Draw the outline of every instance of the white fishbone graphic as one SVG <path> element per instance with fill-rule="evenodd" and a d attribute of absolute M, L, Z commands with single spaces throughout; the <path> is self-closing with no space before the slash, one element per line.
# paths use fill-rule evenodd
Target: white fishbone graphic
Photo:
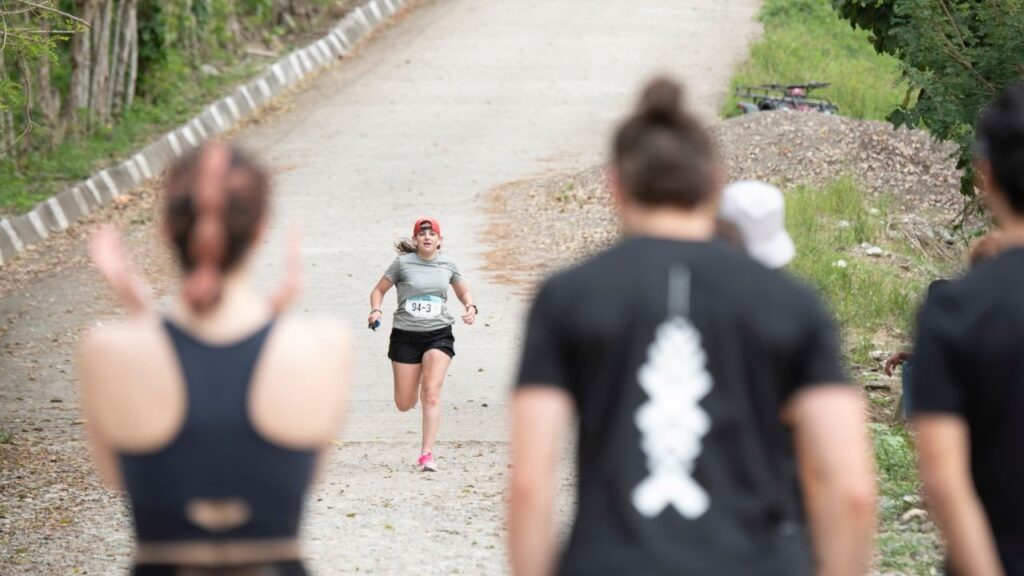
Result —
<path fill-rule="evenodd" d="M 684 518 L 695 519 L 704 514 L 711 504 L 707 493 L 691 476 L 695 462 L 702 449 L 702 438 L 711 428 L 711 419 L 698 403 L 713 388 L 713 381 L 706 369 L 706 357 L 699 332 L 685 316 L 678 314 L 666 320 L 658 327 L 655 339 L 648 348 L 647 359 L 638 372 L 638 381 L 650 398 L 636 411 L 635 422 L 641 433 L 641 448 L 646 456 L 649 475 L 632 491 L 632 501 L 638 512 L 645 517 L 654 518 L 670 505 Z M 684 283 L 683 289 L 688 291 L 688 275 L 683 278 L 674 273 Z M 677 291 L 673 298 L 681 298 Z"/>

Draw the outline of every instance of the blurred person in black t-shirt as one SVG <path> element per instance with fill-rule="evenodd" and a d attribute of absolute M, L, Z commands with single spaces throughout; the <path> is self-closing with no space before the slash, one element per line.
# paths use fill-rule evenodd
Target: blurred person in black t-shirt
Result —
<path fill-rule="evenodd" d="M 1024 499 L 1020 498 L 1024 481 L 1024 84 L 1008 89 L 984 114 L 978 126 L 978 167 L 982 197 L 1002 231 L 998 256 L 973 268 L 965 277 L 935 290 L 920 313 L 914 360 L 912 421 L 917 431 L 920 468 L 925 494 L 947 544 L 947 562 L 951 575 L 1024 575 Z"/>
<path fill-rule="evenodd" d="M 681 88 L 663 78 L 647 85 L 636 112 L 620 127 L 613 144 L 612 189 L 627 237 L 610 249 L 545 281 L 532 306 L 513 404 L 513 463 L 509 532 L 512 567 L 518 576 L 631 574 L 746 575 L 860 574 L 867 568 L 874 521 L 874 483 L 863 406 L 858 392 L 849 385 L 840 361 L 838 336 L 829 315 L 811 291 L 720 241 L 712 241 L 721 180 L 709 136 L 692 115 L 680 108 Z M 554 484 L 558 451 L 573 415 L 578 415 L 578 501 L 572 535 L 559 556 L 554 533 Z"/>

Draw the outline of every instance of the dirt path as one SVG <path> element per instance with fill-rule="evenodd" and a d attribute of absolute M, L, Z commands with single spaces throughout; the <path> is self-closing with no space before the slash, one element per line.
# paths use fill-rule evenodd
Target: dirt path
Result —
<path fill-rule="evenodd" d="M 288 223 L 301 225 L 305 236 L 306 291 L 297 313 L 329 313 L 347 319 L 356 331 L 357 364 L 349 423 L 322 484 L 312 497 L 305 532 L 312 564 L 321 574 L 494 574 L 503 572 L 503 491 L 506 468 L 506 401 L 525 302 L 484 270 L 485 242 L 502 242 L 487 230 L 485 192 L 504 183 L 543 173 L 591 166 L 604 156 L 609 130 L 629 107 L 641 80 L 657 72 L 671 72 L 687 81 L 691 100 L 708 119 L 714 116 L 732 68 L 755 33 L 756 0 L 682 0 L 653 3 L 526 0 L 508 1 L 438 0 L 422 6 L 364 48 L 358 56 L 323 75 L 284 112 L 241 133 L 239 138 L 277 171 L 277 223 L 257 266 L 260 284 L 270 288 L 279 269 L 283 232 Z M 0 303 L 0 429 L 13 435 L 0 440 L 0 574 L 107 574 L 127 565 L 131 542 L 119 498 L 98 488 L 84 456 L 73 378 L 73 348 L 85 323 L 117 316 L 75 244 L 63 240 L 37 251 L 15 268 L 3 269 Z M 476 327 L 457 326 L 458 354 L 445 387 L 439 473 L 426 478 L 412 471 L 418 445 L 419 413 L 399 414 L 393 407 L 384 333 L 362 330 L 368 291 L 393 256 L 389 245 L 420 214 L 436 214 L 445 228 L 446 250 L 458 260 L 483 313 Z M 169 276 L 165 260 L 153 244 L 151 203 L 144 199 L 117 212 L 149 270 L 166 288 Z"/>

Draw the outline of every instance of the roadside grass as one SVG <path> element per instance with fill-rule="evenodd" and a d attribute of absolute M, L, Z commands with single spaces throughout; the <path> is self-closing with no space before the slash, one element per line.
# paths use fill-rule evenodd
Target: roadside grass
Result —
<path fill-rule="evenodd" d="M 918 301 L 928 282 L 928 278 L 909 273 L 893 265 L 886 265 L 886 259 L 865 257 L 862 245 L 878 246 L 897 255 L 905 247 L 899 242 L 888 238 L 885 233 L 890 201 L 884 197 L 870 208 L 857 184 L 852 179 L 840 179 L 820 189 L 799 187 L 789 193 L 787 200 L 787 226 L 798 248 L 797 255 L 790 267 L 793 272 L 818 288 L 832 309 L 854 354 L 850 359 L 857 365 L 871 364 L 872 359 L 864 355 L 866 345 L 870 347 L 872 337 L 882 329 L 909 335 Z"/>
<path fill-rule="evenodd" d="M 913 440 L 908 430 L 900 425 L 870 424 L 879 482 L 879 530 L 876 544 L 879 567 L 885 573 L 908 574 L 919 576 L 929 576 L 942 567 L 943 553 L 941 544 L 933 524 L 919 519 L 902 520 L 904 514 L 914 509 L 922 509 Z"/>
<path fill-rule="evenodd" d="M 39 202 L 63 190 L 73 183 L 89 177 L 94 171 L 128 156 L 131 152 L 198 113 L 213 100 L 228 93 L 236 86 L 262 69 L 265 63 L 249 62 L 226 66 L 219 76 L 202 76 L 193 80 L 188 72 L 183 72 L 181 77 L 167 77 L 158 80 L 166 86 L 157 102 L 140 100 L 116 124 L 87 137 L 70 137 L 51 152 L 35 152 L 25 157 L 17 164 L 11 159 L 0 160 L 0 214 L 16 214 L 26 212 Z"/>
<path fill-rule="evenodd" d="M 133 152 L 202 111 L 208 104 L 229 93 L 237 86 L 266 68 L 270 60 L 246 57 L 239 58 L 222 51 L 210 55 L 205 63 L 212 64 L 220 70 L 218 75 L 199 74 L 174 51 L 169 51 L 165 63 L 155 67 L 140 83 L 140 94 L 131 109 L 109 126 L 87 136 L 70 136 L 52 150 L 35 150 L 16 161 L 11 158 L 0 158 L 0 217 L 27 212 L 37 203 L 88 177 L 98 170 L 130 156 Z M 270 18 L 267 12 L 260 12 L 246 27 L 262 31 L 263 41 L 287 50 L 315 38 L 340 16 L 355 5 L 355 0 L 313 0 L 315 18 L 300 30 L 289 31 L 281 27 L 271 29 L 259 20 Z M 70 71 L 66 63 L 54 75 L 54 85 L 67 87 Z M 48 135 L 44 133 L 40 141 L 47 141 Z M 222 29 L 210 34 L 224 34 Z"/>
<path fill-rule="evenodd" d="M 749 86 L 770 83 L 796 83 L 814 81 L 831 82 L 831 87 L 813 92 L 838 104 L 842 115 L 856 118 L 882 120 L 905 98 L 905 89 L 898 86 L 899 72 L 897 59 L 877 54 L 868 41 L 866 32 L 852 29 L 848 22 L 839 19 L 832 9 L 830 0 L 766 0 L 759 15 L 764 27 L 764 36 L 751 47 L 749 59 L 739 67 L 731 82 L 730 95 L 741 85 Z M 720 113 L 726 117 L 740 115 L 736 97 L 731 95 Z"/>
<path fill-rule="evenodd" d="M 798 187 L 787 194 L 787 227 L 797 246 L 797 256 L 790 265 L 790 271 L 816 288 L 829 304 L 843 332 L 846 353 L 855 380 L 862 385 L 875 374 L 869 371 L 880 363 L 869 355 L 872 350 L 902 345 L 901 339 L 912 333 L 912 323 L 919 300 L 929 280 L 927 270 L 946 269 L 948 262 L 920 262 L 903 242 L 886 234 L 891 202 L 885 198 L 869 200 L 852 179 L 841 179 L 821 188 Z M 880 490 L 880 516 L 877 563 L 883 573 L 926 575 L 941 565 L 941 547 L 933 525 L 927 521 L 903 519 L 903 515 L 912 509 L 922 507 L 912 440 L 906 427 L 885 420 L 871 425 Z M 867 395 L 875 413 L 890 415 L 894 407 L 896 395 L 869 391 Z M 880 247 L 893 257 L 871 257 L 866 254 L 863 244 Z M 909 263 L 910 271 L 895 265 L 897 261 Z"/>

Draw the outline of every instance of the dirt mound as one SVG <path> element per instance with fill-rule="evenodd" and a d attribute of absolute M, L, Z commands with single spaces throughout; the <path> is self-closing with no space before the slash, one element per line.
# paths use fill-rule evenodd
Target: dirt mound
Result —
<path fill-rule="evenodd" d="M 887 123 L 810 113 L 766 112 L 722 121 L 711 128 L 729 179 L 758 179 L 772 182 L 784 190 L 800 185 L 821 186 L 839 178 L 851 177 L 873 196 L 890 196 L 893 201 L 888 218 L 891 233 L 901 235 L 920 252 L 942 253 L 955 259 L 959 251 L 948 229 L 965 204 L 959 192 L 959 174 L 951 157 L 956 146 L 938 142 L 923 130 L 894 129 Z M 602 167 L 596 166 L 571 174 L 549 174 L 510 183 L 493 191 L 493 222 L 503 238 L 515 239 L 500 250 L 500 261 L 492 262 L 490 268 L 509 283 L 530 286 L 548 272 L 585 257 L 612 243 L 619 233 L 611 208 Z M 536 267 L 537 255 L 545 255 L 543 268 Z M 524 221 L 531 222 L 527 228 L 518 224 Z"/>
<path fill-rule="evenodd" d="M 811 113 L 768 112 L 739 117 L 724 121 L 711 128 L 730 179 L 756 179 L 769 181 L 784 189 L 796 185 L 820 186 L 839 177 L 851 176 L 874 195 L 889 194 L 903 208 L 928 208 L 939 216 L 953 217 L 964 206 L 959 190 L 959 174 L 951 157 L 956 151 L 955 145 L 936 141 L 924 130 L 895 129 L 888 123 Z"/>

